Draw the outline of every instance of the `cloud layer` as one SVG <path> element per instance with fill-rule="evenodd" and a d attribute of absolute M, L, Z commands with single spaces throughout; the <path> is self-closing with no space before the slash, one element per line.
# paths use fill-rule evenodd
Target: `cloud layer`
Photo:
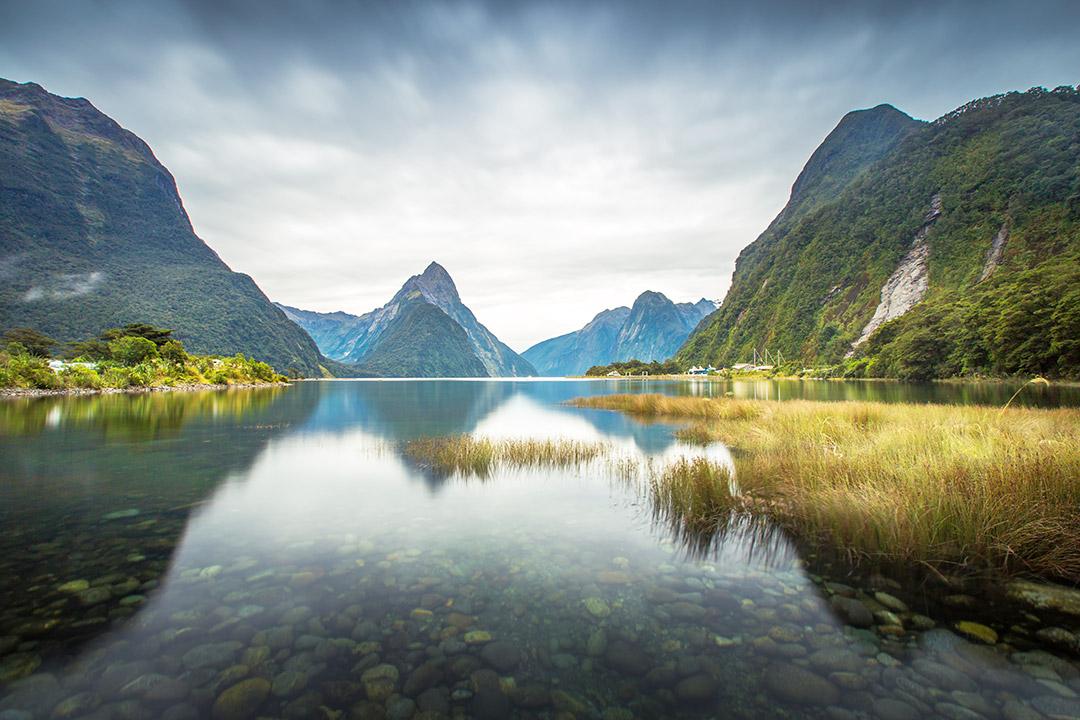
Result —
<path fill-rule="evenodd" d="M 83 96 L 147 141 L 175 176 L 197 231 L 233 268 L 252 275 L 271 298 L 299 307 L 362 313 L 384 303 L 403 282 L 435 259 L 447 267 L 480 320 L 515 349 L 581 326 L 601 309 L 629 303 L 644 289 L 660 290 L 676 301 L 723 297 L 739 250 L 753 240 L 783 205 L 792 181 L 811 152 L 847 110 L 889 102 L 917 117 L 934 118 L 974 97 L 1036 86 L 1078 83 L 1080 6 L 1073 2 L 999 3 L 721 3 L 239 2 L 73 3 L 46 2 L 0 5 L 0 76 L 39 83 L 58 94 Z"/>

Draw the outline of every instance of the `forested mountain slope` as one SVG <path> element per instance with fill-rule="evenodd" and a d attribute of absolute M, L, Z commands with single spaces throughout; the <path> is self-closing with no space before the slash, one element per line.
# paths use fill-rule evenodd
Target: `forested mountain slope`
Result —
<path fill-rule="evenodd" d="M 904 128 L 887 152 L 855 173 L 847 184 L 818 185 L 817 200 L 808 206 L 800 198 L 807 190 L 797 182 L 788 207 L 739 257 L 729 293 L 718 311 L 704 321 L 676 356 L 680 362 L 725 365 L 749 359 L 754 348 L 768 348 L 811 367 L 833 366 L 850 375 L 922 378 L 972 374 L 1040 373 L 1074 377 L 1080 374 L 1080 93 L 1073 87 L 1010 93 L 974 101 L 929 124 Z"/>
<path fill-rule="evenodd" d="M 20 84 L 0 79 L 0 329 L 29 325 L 62 341 L 91 338 L 107 328 L 138 322 L 169 328 L 192 352 L 230 355 L 239 352 L 269 362 L 280 371 L 319 376 L 319 353 L 314 342 L 274 307 L 249 276 L 234 272 L 194 233 L 171 176 L 144 142 L 81 98 L 57 97 L 33 83 Z"/>

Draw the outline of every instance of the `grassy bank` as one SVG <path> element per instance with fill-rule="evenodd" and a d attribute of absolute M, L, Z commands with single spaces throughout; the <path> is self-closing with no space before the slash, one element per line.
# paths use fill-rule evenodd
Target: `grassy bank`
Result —
<path fill-rule="evenodd" d="M 636 395 L 617 395 L 576 400 L 577 406 L 618 410 L 644 418 L 684 419 L 691 423 L 681 434 L 693 441 L 721 440 L 736 451 L 736 477 L 744 505 L 759 509 L 803 536 L 823 539 L 865 556 L 967 571 L 1023 572 L 1080 582 L 1080 411 L 866 403 L 764 402 Z"/>

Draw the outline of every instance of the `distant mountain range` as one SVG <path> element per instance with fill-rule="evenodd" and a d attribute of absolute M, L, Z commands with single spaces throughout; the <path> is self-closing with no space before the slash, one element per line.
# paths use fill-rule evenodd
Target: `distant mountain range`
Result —
<path fill-rule="evenodd" d="M 81 98 L 56 97 L 34 83 L 19 84 L 0 78 L 0 329 L 29 325 L 62 341 L 85 339 L 112 327 L 140 321 L 169 328 L 193 352 L 231 355 L 240 352 L 271 363 L 277 370 L 312 376 L 321 375 L 319 352 L 314 342 L 274 307 L 249 276 L 233 272 L 193 231 L 171 175 L 144 142 Z"/>
<path fill-rule="evenodd" d="M 391 377 L 468 377 L 529 376 L 537 374 L 534 367 L 493 335 L 462 302 L 452 278 L 440 264 L 432 262 L 422 274 L 411 277 L 386 305 L 360 316 L 342 312 L 318 313 L 278 304 L 288 317 L 307 331 L 327 357 L 354 366 L 362 374 Z"/>
<path fill-rule="evenodd" d="M 713 302 L 703 299 L 695 303 L 674 303 L 661 293 L 646 291 L 637 298 L 630 309 L 624 306 L 602 311 L 580 330 L 543 341 L 521 353 L 542 375 L 555 376 L 580 375 L 593 366 L 635 359 L 646 362 L 666 360 L 675 353 L 701 320 L 717 308 Z"/>
<path fill-rule="evenodd" d="M 754 243 L 740 253 L 728 293 L 719 310 L 702 323 L 675 358 L 683 364 L 727 365 L 751 359 L 754 348 L 781 351 L 786 358 L 846 375 L 919 379 L 975 374 L 1080 376 L 1080 90 L 1066 86 L 1050 91 L 1039 88 L 976 100 L 930 123 L 914 120 L 888 104 L 847 114 L 813 154 L 794 185 L 787 206 Z"/>

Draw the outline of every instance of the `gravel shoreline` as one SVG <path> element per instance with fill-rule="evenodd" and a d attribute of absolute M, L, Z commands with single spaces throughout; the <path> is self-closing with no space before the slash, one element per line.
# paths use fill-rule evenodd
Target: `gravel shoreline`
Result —
<path fill-rule="evenodd" d="M 14 398 L 60 396 L 72 396 L 118 394 L 138 394 L 156 392 L 220 390 L 235 389 L 249 389 L 269 387 L 285 387 L 291 383 L 268 383 L 204 384 L 186 384 L 171 386 L 164 386 L 121 388 L 74 388 L 52 389 L 28 388 L 0 388 L 0 398 Z"/>

